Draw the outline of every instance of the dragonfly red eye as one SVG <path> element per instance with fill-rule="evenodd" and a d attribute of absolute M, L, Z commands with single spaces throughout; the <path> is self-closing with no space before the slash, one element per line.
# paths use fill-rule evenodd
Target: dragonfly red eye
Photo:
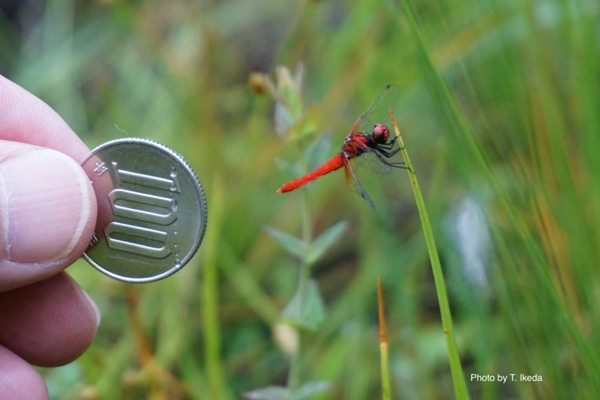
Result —
<path fill-rule="evenodd" d="M 389 136 L 389 132 L 388 128 L 384 125 L 380 124 L 376 124 L 373 129 L 373 140 L 377 143 L 382 143 L 380 144 L 386 143 Z"/>

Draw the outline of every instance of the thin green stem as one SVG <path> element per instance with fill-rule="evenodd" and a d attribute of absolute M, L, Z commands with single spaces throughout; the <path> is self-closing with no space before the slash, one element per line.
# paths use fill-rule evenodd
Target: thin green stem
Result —
<path fill-rule="evenodd" d="M 212 210 L 212 222 L 207 232 L 203 273 L 202 310 L 205 329 L 205 365 L 211 398 L 223 398 L 224 381 L 220 351 L 221 344 L 220 326 L 218 316 L 218 290 L 219 284 L 217 270 L 217 252 L 219 233 L 222 222 L 223 209 L 222 205 L 225 197 L 222 181 L 218 175 L 214 181 L 212 204 L 215 206 Z"/>
<path fill-rule="evenodd" d="M 381 365 L 382 393 L 382 400 L 391 400 L 391 390 L 388 355 L 388 345 L 385 320 L 384 303 L 381 285 L 381 280 L 378 275 L 377 282 L 378 304 L 380 331 L 380 343 Z"/>
<path fill-rule="evenodd" d="M 388 355 L 388 347 L 387 342 L 381 342 L 380 345 L 381 361 L 382 383 L 382 400 L 391 400 L 391 389 L 389 368 Z"/>
<path fill-rule="evenodd" d="M 303 361 L 302 358 L 302 354 L 304 347 L 304 342 L 305 338 L 301 329 L 298 329 L 298 340 L 296 349 L 291 363 L 290 370 L 288 378 L 288 389 L 291 394 L 295 393 L 301 385 L 301 366 Z"/>
<path fill-rule="evenodd" d="M 303 243 L 305 251 L 305 255 L 308 250 L 312 241 L 312 228 L 310 220 L 310 214 L 308 208 L 308 201 L 306 193 L 306 190 L 303 190 L 302 199 L 302 214 L 303 236 Z M 306 259 L 303 259 L 300 269 L 299 283 L 300 297 L 301 300 L 300 305 L 300 315 L 304 316 L 304 305 L 310 271 L 310 266 Z"/>
<path fill-rule="evenodd" d="M 297 347 L 293 357 L 288 378 L 288 388 L 292 394 L 299 388 L 301 383 L 302 355 L 305 337 L 303 329 L 297 329 L 298 337 Z M 304 310 L 306 295 L 310 273 L 310 269 L 311 265 L 304 258 L 300 267 L 298 288 L 300 295 L 300 316 L 304 316 Z M 302 212 L 303 240 L 305 249 L 308 249 L 312 240 L 312 229 L 310 221 L 310 214 L 308 208 L 308 201 L 305 189 L 302 192 Z"/>
<path fill-rule="evenodd" d="M 436 245 L 429 218 L 413 166 L 401 136 L 394 117 L 390 110 L 390 114 L 395 132 L 407 169 L 412 186 L 421 221 L 431 262 L 442 321 L 443 329 L 447 344 L 452 378 L 457 399 L 469 399 L 469 397 L 456 343 L 453 327 L 446 286 Z"/>

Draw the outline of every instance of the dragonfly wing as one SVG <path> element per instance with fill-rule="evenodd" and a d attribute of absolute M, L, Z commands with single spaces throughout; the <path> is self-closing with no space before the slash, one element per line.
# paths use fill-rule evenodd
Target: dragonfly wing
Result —
<path fill-rule="evenodd" d="M 373 202 L 365 190 L 360 183 L 353 171 L 347 156 L 344 154 L 343 158 L 344 160 L 344 167 L 346 182 L 349 188 L 356 193 L 361 197 L 375 210 L 377 210 Z"/>
<path fill-rule="evenodd" d="M 356 157 L 350 159 L 351 165 L 358 168 L 362 168 L 370 172 L 381 175 L 388 175 L 392 172 L 393 168 L 385 158 L 375 150 L 367 147 L 364 152 L 360 155 Z"/>
<path fill-rule="evenodd" d="M 394 85 L 388 84 L 378 95 L 373 102 L 361 116 L 359 116 L 352 129 L 351 133 L 372 133 L 375 124 L 382 124 L 386 126 L 391 126 L 391 121 L 389 113 L 390 109 L 395 113 L 400 93 L 399 89 Z"/>

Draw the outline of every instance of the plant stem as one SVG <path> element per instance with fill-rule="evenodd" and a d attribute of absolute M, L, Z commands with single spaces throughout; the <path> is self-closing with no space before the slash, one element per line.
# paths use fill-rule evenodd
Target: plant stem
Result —
<path fill-rule="evenodd" d="M 296 350 L 293 357 L 288 378 L 288 389 L 292 395 L 300 386 L 301 380 L 302 355 L 304 344 L 305 336 L 302 328 L 297 328 L 298 340 Z M 304 316 L 304 308 L 310 273 L 310 265 L 304 258 L 300 267 L 298 288 L 300 295 L 300 316 Z M 304 249 L 308 249 L 312 240 L 312 227 L 311 227 L 306 190 L 302 190 L 302 213 L 303 235 Z"/>
<path fill-rule="evenodd" d="M 384 303 L 381 285 L 381 280 L 378 275 L 377 282 L 378 304 L 380 331 L 380 343 L 381 365 L 382 393 L 382 400 L 391 400 L 391 389 L 388 356 L 388 345 L 385 320 Z"/>
<path fill-rule="evenodd" d="M 217 268 L 217 250 L 223 213 L 223 204 L 225 196 L 225 192 L 221 177 L 217 175 L 214 181 L 212 204 L 213 204 L 212 215 L 213 220 L 207 232 L 203 273 L 202 308 L 205 330 L 205 365 L 211 398 L 223 398 L 224 381 L 220 351 L 221 343 L 221 336 L 218 312 L 218 290 L 219 286 Z"/>
<path fill-rule="evenodd" d="M 410 178 L 424 233 L 433 272 L 435 285 L 440 308 L 443 328 L 448 350 L 452 378 L 457 399 L 469 399 L 469 397 L 464 377 L 454 334 L 452 321 L 446 287 L 438 253 L 426 208 L 413 166 L 411 162 L 397 125 L 393 115 L 390 111 L 393 126 L 407 169 Z"/>

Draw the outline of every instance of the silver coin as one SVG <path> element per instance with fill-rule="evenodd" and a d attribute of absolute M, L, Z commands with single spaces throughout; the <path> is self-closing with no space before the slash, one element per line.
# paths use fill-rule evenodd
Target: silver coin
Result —
<path fill-rule="evenodd" d="M 199 247 L 205 233 L 207 220 L 207 204 L 204 190 L 196 174 L 182 156 L 160 143 L 145 138 L 123 138 L 110 141 L 95 148 L 81 164 L 92 182 L 98 203 L 98 215 L 94 234 L 84 257 L 90 264 L 108 276 L 122 281 L 139 283 L 155 281 L 166 277 L 181 269 L 191 258 Z"/>

